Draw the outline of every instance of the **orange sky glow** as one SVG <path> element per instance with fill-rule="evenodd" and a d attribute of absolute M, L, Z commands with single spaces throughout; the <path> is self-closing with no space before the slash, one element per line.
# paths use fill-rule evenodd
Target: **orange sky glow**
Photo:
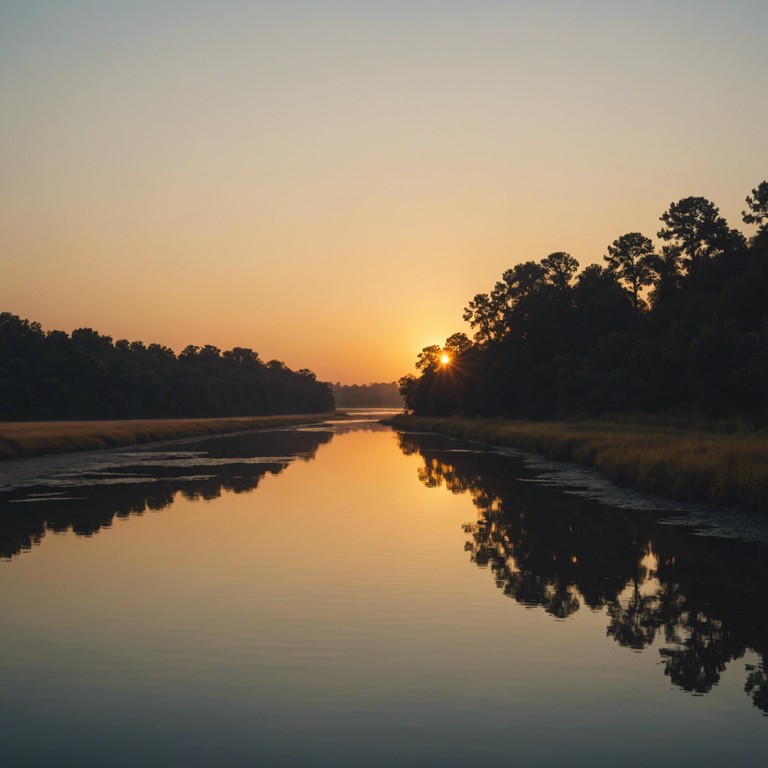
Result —
<path fill-rule="evenodd" d="M 600 261 L 611 241 L 631 230 L 653 237 L 670 202 L 692 194 L 713 199 L 731 225 L 751 234 L 740 218 L 746 194 L 767 176 L 768 6 L 763 0 L 643 2 L 362 1 L 243 2 L 234 0 L 109 3 L 0 0 L 0 309 L 40 322 L 46 330 L 91 327 L 112 337 L 163 343 L 179 351 L 186 345 L 246 346 L 295 368 L 311 368 L 323 380 L 359 383 L 393 380 L 412 370 L 419 349 L 466 328 L 460 315 L 472 295 L 490 290 L 504 268 L 563 249 L 583 266 Z"/>

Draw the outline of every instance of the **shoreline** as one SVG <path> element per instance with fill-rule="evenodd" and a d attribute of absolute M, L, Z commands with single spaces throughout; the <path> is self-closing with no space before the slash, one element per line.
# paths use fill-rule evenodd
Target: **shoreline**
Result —
<path fill-rule="evenodd" d="M 768 438 L 752 434 L 721 434 L 707 431 L 605 421 L 565 422 L 530 422 L 483 418 L 443 417 L 423 417 L 411 415 L 398 415 L 383 422 L 398 429 L 436 432 L 451 437 L 500 446 L 516 447 L 562 461 L 572 461 L 593 467 L 618 485 L 667 496 L 684 501 L 704 502 L 716 506 L 729 506 L 768 513 Z"/>
<path fill-rule="evenodd" d="M 202 418 L 196 419 L 148 419 L 89 421 L 0 422 L 0 461 L 30 458 L 48 455 L 105 449 L 166 440 L 231 433 L 256 429 L 317 423 L 332 418 L 346 417 L 346 412 L 332 412 L 322 414 L 293 414 L 251 417 Z"/>

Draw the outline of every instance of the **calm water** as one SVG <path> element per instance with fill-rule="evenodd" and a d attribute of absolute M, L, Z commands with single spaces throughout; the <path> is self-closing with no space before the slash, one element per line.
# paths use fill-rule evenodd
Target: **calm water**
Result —
<path fill-rule="evenodd" d="M 175 443 L 138 449 L 3 464 L 0 471 L 0 761 L 3 765 L 279 766 L 494 765 L 761 765 L 768 757 L 768 549 L 765 544 L 698 535 L 690 528 L 659 524 L 657 513 L 607 506 L 537 482 L 523 459 L 428 435 L 399 435 L 385 427 L 363 422 Z"/>

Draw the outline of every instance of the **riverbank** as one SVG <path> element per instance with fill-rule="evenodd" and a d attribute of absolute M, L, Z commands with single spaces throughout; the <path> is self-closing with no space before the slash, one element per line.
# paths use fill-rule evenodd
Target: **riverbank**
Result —
<path fill-rule="evenodd" d="M 751 433 L 721 433 L 692 429 L 614 422 L 528 422 L 493 419 L 451 417 L 445 418 L 398 415 L 385 422 L 399 429 L 438 432 L 452 437 L 502 446 L 510 446 L 542 454 L 555 460 L 574 461 L 594 467 L 617 484 L 690 501 L 702 501 L 720 506 L 732 506 L 768 512 L 768 437 Z"/>
<path fill-rule="evenodd" d="M 50 454 L 94 450 L 172 439 L 230 433 L 255 429 L 316 423 L 332 417 L 337 418 L 343 414 L 309 414 L 199 419 L 148 419 L 101 421 L 23 422 L 0 422 L 0 460 L 26 458 Z"/>

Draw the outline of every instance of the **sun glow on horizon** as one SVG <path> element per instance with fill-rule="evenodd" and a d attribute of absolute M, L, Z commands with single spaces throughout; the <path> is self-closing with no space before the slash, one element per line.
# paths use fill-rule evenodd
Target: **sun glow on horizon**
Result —
<path fill-rule="evenodd" d="M 162 344 L 179 352 L 189 345 L 246 346 L 296 369 L 308 368 L 324 381 L 391 382 L 410 370 L 419 349 L 439 345 L 428 364 L 458 370 L 463 364 L 458 346 L 441 362 L 443 331 L 473 333 L 461 316 L 472 297 L 490 290 L 507 268 L 563 250 L 585 266 L 602 263 L 606 247 L 624 232 L 654 233 L 669 202 L 697 194 L 712 200 L 732 227 L 738 228 L 745 199 L 768 163 L 761 92 L 768 90 L 765 37 L 768 3 L 751 0 L 696 4 L 696 34 L 691 33 L 692 4 L 570 2 L 320 3 L 311 0 L 203 3 L 137 0 L 130 3 L 80 3 L 0 3 L 0 168 L 0 308 L 54 331 L 87 327 L 114 338 Z M 713 82 L 719 88 L 716 120 L 711 113 Z"/>

